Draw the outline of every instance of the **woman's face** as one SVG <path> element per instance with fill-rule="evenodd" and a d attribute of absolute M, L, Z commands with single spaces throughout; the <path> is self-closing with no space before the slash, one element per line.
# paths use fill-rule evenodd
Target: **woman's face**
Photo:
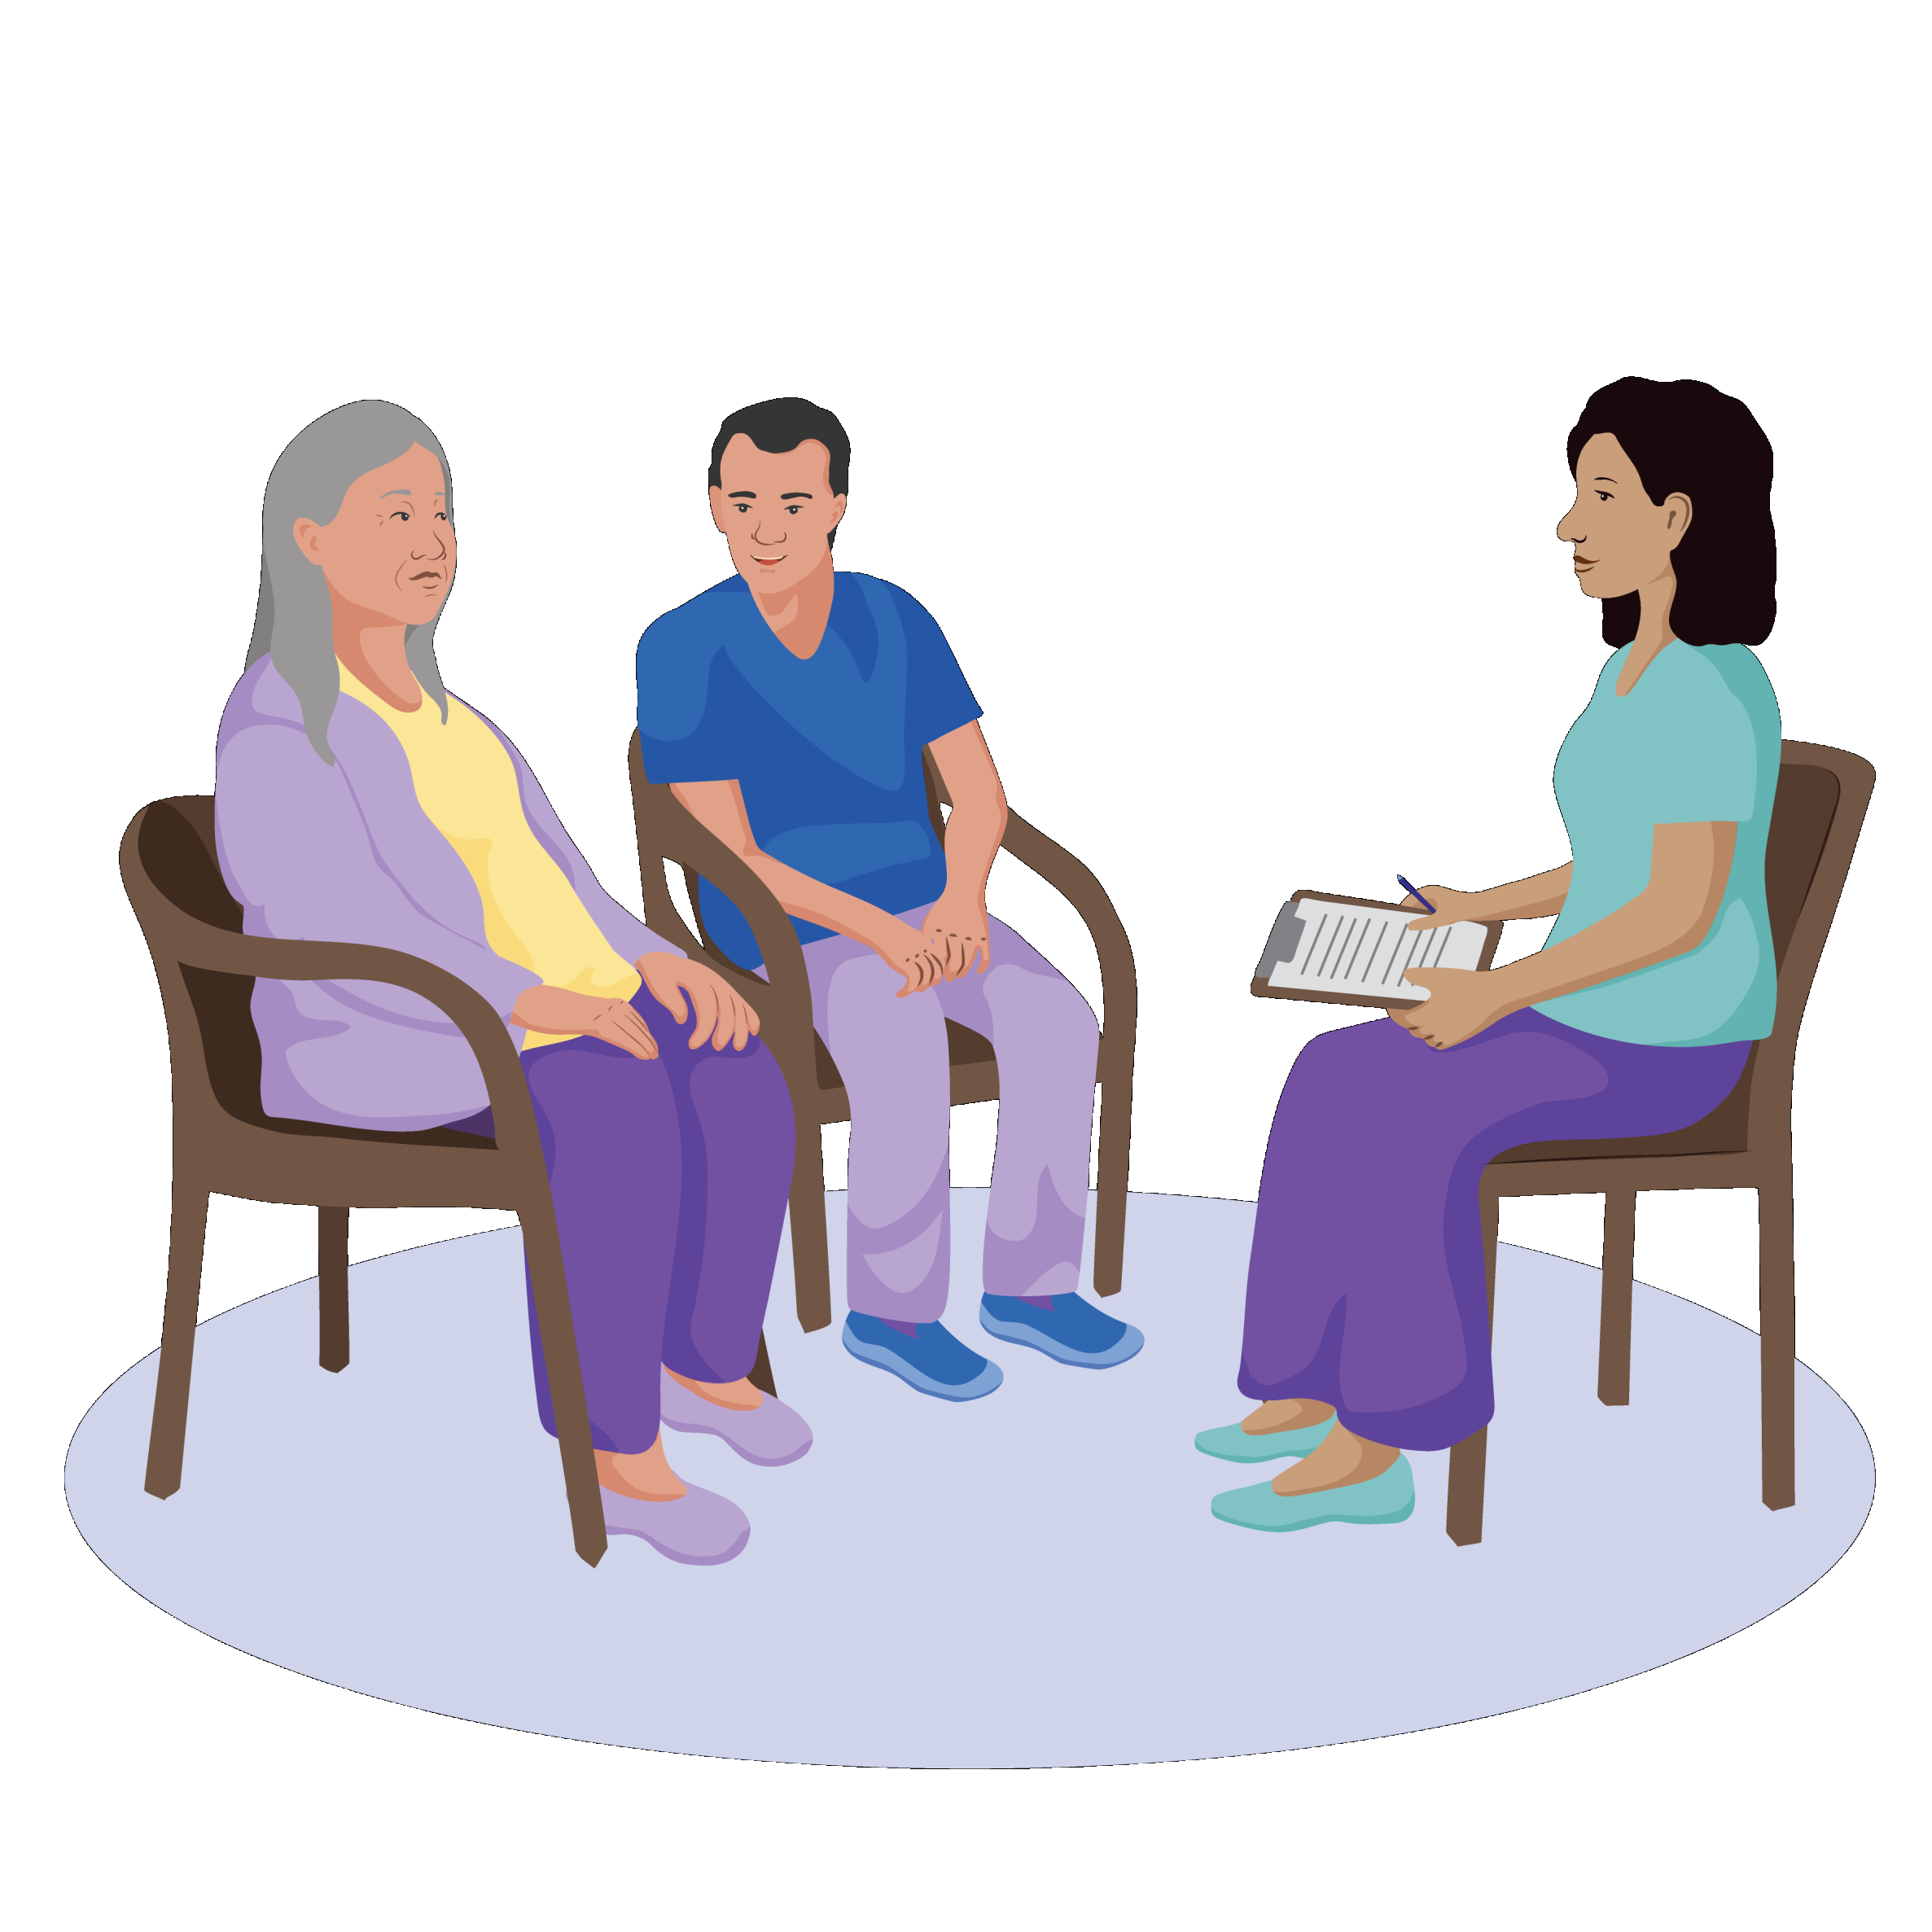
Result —
<path fill-rule="evenodd" d="M 453 579 L 456 560 L 455 539 L 449 514 L 443 471 L 438 458 L 415 444 L 400 458 L 358 478 L 346 492 L 335 519 L 326 526 L 304 518 L 293 524 L 294 537 L 304 557 L 322 570 L 338 610 L 348 607 L 375 620 L 402 624 L 427 624 L 440 611 Z"/>
<path fill-rule="evenodd" d="M 1575 545 L 1574 565 L 1579 585 L 1587 595 L 1601 598 L 1620 598 L 1671 574 L 1671 556 L 1689 526 L 1692 507 L 1688 496 L 1673 493 L 1661 506 L 1652 502 L 1631 461 L 1613 436 L 1598 432 L 1584 445 L 1577 463 L 1575 502 L 1556 528 L 1559 540 Z"/>

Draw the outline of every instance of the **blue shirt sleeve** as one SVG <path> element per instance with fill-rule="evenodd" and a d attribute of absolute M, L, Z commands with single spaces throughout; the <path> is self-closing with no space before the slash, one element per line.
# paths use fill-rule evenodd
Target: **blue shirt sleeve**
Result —
<path fill-rule="evenodd" d="M 1643 760 L 1631 773 L 1632 795 L 1651 823 L 1743 822 L 1753 817 L 1759 760 L 1755 732 L 1746 708 L 1720 673 L 1701 664 L 1677 699 L 1657 716 Z"/>
<path fill-rule="evenodd" d="M 641 637 L 637 653 L 637 724 L 644 772 L 651 782 L 690 782 L 741 778 L 743 755 L 743 686 L 706 627 L 683 620 L 683 611 L 675 611 L 655 622 Z"/>
<path fill-rule="evenodd" d="M 907 645 L 906 729 L 909 743 L 925 746 L 984 715 L 938 623 L 915 598 L 892 585 Z"/>

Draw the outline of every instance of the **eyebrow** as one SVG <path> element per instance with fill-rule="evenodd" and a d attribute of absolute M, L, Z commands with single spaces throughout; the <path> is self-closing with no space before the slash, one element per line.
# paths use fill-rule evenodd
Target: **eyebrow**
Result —
<path fill-rule="evenodd" d="M 1614 478 L 1606 476 L 1598 476 L 1592 480 L 1595 481 L 1616 481 Z"/>
<path fill-rule="evenodd" d="M 381 493 L 382 497 L 378 499 L 382 500 L 388 497 L 399 494 L 409 497 L 414 493 L 407 488 L 400 488 Z"/>
<path fill-rule="evenodd" d="M 730 493 L 728 500 L 747 499 L 755 500 L 756 493 L 747 490 Z"/>

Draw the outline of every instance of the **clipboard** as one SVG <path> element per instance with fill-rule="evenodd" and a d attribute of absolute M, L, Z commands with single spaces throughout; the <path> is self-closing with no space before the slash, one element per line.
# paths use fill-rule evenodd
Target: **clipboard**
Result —
<path fill-rule="evenodd" d="M 1417 998 L 1391 997 L 1387 992 L 1352 992 L 1327 985 L 1306 988 L 1277 987 L 1268 984 L 1276 962 L 1285 956 L 1281 949 L 1287 928 L 1297 922 L 1296 903 L 1308 898 L 1342 906 L 1356 906 L 1382 912 L 1408 910 L 1411 917 L 1422 916 L 1417 908 L 1404 909 L 1400 903 L 1303 889 L 1294 893 L 1281 909 L 1251 985 L 1251 994 L 1258 997 L 1308 1000 L 1387 1010 L 1391 1007 L 1409 1008 L 1426 1002 Z M 1474 970 L 1488 970 L 1501 935 L 1503 921 L 1465 922 L 1483 925 L 1485 935 Z"/>

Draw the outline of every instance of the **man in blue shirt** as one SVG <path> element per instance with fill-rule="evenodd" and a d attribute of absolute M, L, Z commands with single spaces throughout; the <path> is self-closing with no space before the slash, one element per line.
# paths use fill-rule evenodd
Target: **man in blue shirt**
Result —
<path fill-rule="evenodd" d="M 988 1037 L 998 1057 L 1001 1115 L 984 1260 L 983 1328 L 1072 1365 L 1109 1367 L 1139 1351 L 1142 1336 L 1076 1295 L 1086 1201 L 1098 1026 L 1078 990 L 985 907 L 985 883 L 1006 823 L 1005 795 L 978 722 L 981 712 L 938 624 L 916 598 L 880 578 L 833 570 L 833 535 L 846 510 L 850 443 L 835 415 L 800 398 L 755 404 L 725 418 L 712 449 L 709 500 L 737 573 L 652 623 L 637 648 L 638 724 L 646 770 L 746 861 L 792 918 L 804 947 L 817 1027 L 840 1069 L 851 1104 L 846 1348 L 927 1394 L 961 1401 L 992 1393 L 1002 1373 L 943 1325 L 949 1267 L 949 1018 Z M 711 939 L 747 968 L 763 962 L 743 914 L 706 881 L 699 908 Z M 929 744 L 953 804 L 944 844 L 932 835 L 921 752 Z"/>

